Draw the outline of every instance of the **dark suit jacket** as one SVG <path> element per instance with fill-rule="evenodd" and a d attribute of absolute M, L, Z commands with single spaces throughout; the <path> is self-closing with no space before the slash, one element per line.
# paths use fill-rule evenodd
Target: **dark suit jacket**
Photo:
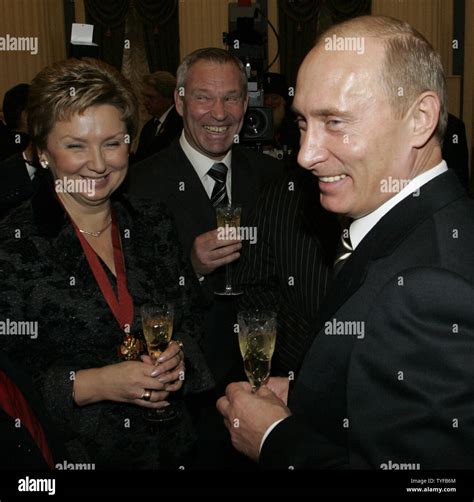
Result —
<path fill-rule="evenodd" d="M 129 190 L 132 195 L 160 200 L 166 203 L 175 219 L 179 237 L 188 258 L 196 236 L 216 228 L 215 210 L 198 176 L 180 146 L 177 140 L 170 147 L 131 168 L 129 174 Z M 224 377 L 230 370 L 229 361 L 240 357 L 237 341 L 233 328 L 235 303 L 232 298 L 215 298 L 213 292 L 216 288 L 223 289 L 225 271 L 222 267 L 205 278 L 201 288 L 210 306 L 206 322 L 205 346 L 209 364 L 213 370 L 217 381 L 224 385 L 230 381 Z M 282 164 L 273 158 L 242 147 L 234 147 L 232 155 L 232 201 L 242 205 L 241 223 L 244 225 L 262 187 L 271 179 L 281 174 Z"/>
<path fill-rule="evenodd" d="M 0 470 L 11 469 L 49 469 L 38 447 L 26 427 L 16 427 L 13 418 L 0 407 Z M 31 379 L 22 369 L 12 363 L 2 351 L 0 351 L 0 368 L 15 384 L 24 396 L 35 416 L 41 425 L 44 432 L 55 463 L 61 463 L 68 460 L 68 456 L 59 439 L 54 433 L 54 429 Z"/>
<path fill-rule="evenodd" d="M 135 154 L 131 162 L 135 163 L 147 158 L 169 146 L 181 133 L 183 126 L 182 118 L 177 112 L 175 106 L 172 107 L 166 118 L 157 135 L 155 135 L 156 125 L 154 119 L 151 119 L 144 125 L 140 135 L 139 143 Z"/>
<path fill-rule="evenodd" d="M 215 392 L 209 393 L 205 400 L 200 396 L 194 407 L 198 428 L 199 439 L 196 450 L 195 466 L 199 469 L 209 468 L 214 469 L 246 469 L 254 466 L 233 450 L 221 418 L 216 411 L 215 400 L 223 394 L 226 384 L 232 381 L 246 379 L 234 326 L 236 319 L 236 306 L 235 297 L 219 297 L 212 294 L 216 288 L 223 289 L 225 271 L 222 267 L 206 277 L 200 287 L 206 306 L 204 349 L 206 359 L 213 373 L 216 384 Z M 131 194 L 164 201 L 174 216 L 180 240 L 188 258 L 195 237 L 216 228 L 215 210 L 198 176 L 177 141 L 168 148 L 132 168 L 129 173 Z M 246 224 L 247 218 L 264 184 L 281 173 L 282 164 L 273 158 L 239 147 L 234 147 L 232 157 L 232 202 L 242 204 L 242 225 Z"/>
<path fill-rule="evenodd" d="M 243 287 L 245 294 L 238 298 L 239 309 L 257 308 L 275 310 L 278 315 L 277 341 L 272 361 L 272 374 L 287 376 L 289 372 L 296 374 L 303 359 L 309 336 L 313 336 L 313 326 L 319 309 L 332 280 L 332 267 L 336 245 L 340 232 L 337 216 L 324 210 L 320 205 L 317 181 L 309 171 L 299 168 L 266 186 L 256 205 L 249 224 L 257 229 L 256 243 L 245 242 L 234 280 Z"/>
<path fill-rule="evenodd" d="M 289 401 L 293 415 L 279 424 L 265 440 L 260 459 L 264 466 L 276 468 L 300 467 L 313 468 L 381 468 L 395 464 L 413 464 L 422 469 L 474 468 L 474 412 L 473 395 L 474 367 L 472 360 L 474 341 L 474 206 L 452 172 L 448 171 L 422 187 L 419 197 L 408 197 L 387 213 L 366 236 L 338 274 L 321 312 L 318 333 L 306 356 Z M 362 325 L 344 325 L 344 334 L 335 334 L 335 322 L 362 322 Z M 348 335 L 358 326 L 364 328 L 363 336 Z"/>

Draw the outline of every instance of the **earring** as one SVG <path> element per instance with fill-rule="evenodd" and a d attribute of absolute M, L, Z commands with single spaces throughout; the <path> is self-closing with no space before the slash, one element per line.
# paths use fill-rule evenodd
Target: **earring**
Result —
<path fill-rule="evenodd" d="M 44 159 L 45 160 L 40 160 L 41 167 L 45 169 L 48 169 L 49 164 L 48 160 Z"/>

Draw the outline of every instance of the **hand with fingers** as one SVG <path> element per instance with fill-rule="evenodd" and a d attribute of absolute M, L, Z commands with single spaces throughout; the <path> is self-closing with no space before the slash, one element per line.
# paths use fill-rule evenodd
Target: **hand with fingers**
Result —
<path fill-rule="evenodd" d="M 202 275 L 206 275 L 211 273 L 219 267 L 232 263 L 240 257 L 240 251 L 242 244 L 240 240 L 226 239 L 219 238 L 218 230 L 216 229 L 202 234 L 195 238 L 191 251 L 191 261 L 195 272 Z"/>
<path fill-rule="evenodd" d="M 184 355 L 182 348 L 183 346 L 182 342 L 176 340 L 172 340 L 167 348 L 161 355 L 156 362 L 148 355 L 141 356 L 141 360 L 146 364 L 153 366 L 154 369 L 151 375 L 164 385 L 163 389 L 166 394 L 166 398 L 170 392 L 175 392 L 181 389 L 184 381 L 185 372 Z M 160 395 L 155 400 L 155 394 L 151 388 L 145 388 L 140 398 L 147 402 L 160 401 Z M 162 406 L 168 406 L 168 402 L 164 401 Z"/>
<path fill-rule="evenodd" d="M 181 389 L 184 381 L 185 370 L 184 359 L 181 342 L 172 341 L 159 358 L 159 365 L 154 365 L 152 359 L 148 356 L 142 356 L 141 361 L 127 361 L 109 365 L 99 368 L 94 368 L 77 371 L 74 383 L 74 399 L 77 405 L 81 406 L 104 400 L 132 403 L 143 407 L 159 409 L 169 406 L 167 399 L 170 392 L 175 392 Z"/>
<path fill-rule="evenodd" d="M 218 411 L 223 415 L 225 424 L 230 433 L 233 446 L 253 460 L 258 460 L 261 442 L 266 431 L 272 424 L 291 415 L 290 411 L 284 402 L 267 386 L 263 385 L 253 394 L 251 384 L 244 382 L 239 382 L 228 385 L 226 389 L 226 395 L 220 398 L 217 402 Z"/>

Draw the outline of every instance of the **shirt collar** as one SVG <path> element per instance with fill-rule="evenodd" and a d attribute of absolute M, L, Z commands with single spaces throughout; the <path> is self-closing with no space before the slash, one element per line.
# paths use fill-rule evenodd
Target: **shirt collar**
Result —
<path fill-rule="evenodd" d="M 411 195 L 417 196 L 420 187 L 424 185 L 447 170 L 447 164 L 443 159 L 439 164 L 412 179 L 405 187 L 376 209 L 367 215 L 352 222 L 349 228 L 350 240 L 354 251 L 362 240 L 384 215 L 404 199 Z M 390 184 L 399 182 L 401 180 L 388 178 L 387 183 L 387 189 L 390 189 Z M 395 186 L 391 188 L 394 192 L 397 187 Z"/>
<path fill-rule="evenodd" d="M 179 139 L 180 145 L 188 159 L 193 166 L 200 179 L 203 180 L 209 170 L 215 163 L 220 162 L 224 163 L 227 166 L 229 174 L 231 171 L 231 166 L 232 152 L 230 148 L 225 157 L 219 162 L 204 155 L 191 146 L 186 138 L 184 128 Z"/>
<path fill-rule="evenodd" d="M 163 124 L 171 110 L 174 106 L 174 104 L 173 103 L 159 118 L 160 125 L 161 124 Z"/>

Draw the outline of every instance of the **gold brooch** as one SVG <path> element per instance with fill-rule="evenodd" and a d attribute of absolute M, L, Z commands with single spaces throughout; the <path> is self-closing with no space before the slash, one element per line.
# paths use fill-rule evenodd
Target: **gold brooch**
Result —
<path fill-rule="evenodd" d="M 130 335 L 125 335 L 122 343 L 119 349 L 119 353 L 121 357 L 125 360 L 137 360 L 143 351 L 143 346 L 142 342 L 138 339 Z"/>

